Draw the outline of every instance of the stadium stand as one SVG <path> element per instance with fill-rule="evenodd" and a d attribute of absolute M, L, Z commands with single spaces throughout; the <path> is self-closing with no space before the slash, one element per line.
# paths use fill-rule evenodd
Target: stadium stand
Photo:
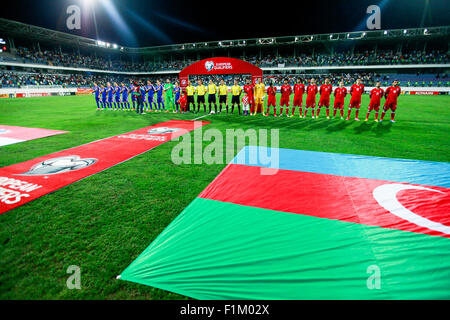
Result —
<path fill-rule="evenodd" d="M 239 57 L 260 67 L 271 67 L 281 65 L 284 67 L 291 67 L 336 66 L 386 65 L 407 64 L 446 64 L 450 62 L 448 52 L 433 50 L 428 52 L 418 51 L 414 51 L 402 53 L 390 50 L 377 51 L 373 50 L 360 53 L 335 53 L 331 54 L 319 53 L 312 55 L 302 54 L 296 57 L 272 57 L 269 55 L 259 59 L 255 56 L 249 57 Z M 85 68 L 104 70 L 127 71 L 133 72 L 146 71 L 180 70 L 194 62 L 193 60 L 181 60 L 157 62 L 141 62 L 135 63 L 131 61 L 121 60 L 112 60 L 102 57 L 95 57 L 86 55 L 63 52 L 58 52 L 54 50 L 48 50 L 38 51 L 22 46 L 17 48 L 16 54 L 1 58 L 4 61 L 10 61 L 58 66 Z"/>
<path fill-rule="evenodd" d="M 8 42 L 8 48 L 0 53 L 0 88 L 14 88 L 26 86 L 45 86 L 84 87 L 91 86 L 93 82 L 104 83 L 109 82 L 128 82 L 143 78 L 152 80 L 169 78 L 175 81 L 180 70 L 198 60 L 218 56 L 226 56 L 242 59 L 263 68 L 265 81 L 272 81 L 279 86 L 286 77 L 292 84 L 297 77 L 307 80 L 314 77 L 320 85 L 328 77 L 335 86 L 342 79 L 346 85 L 351 85 L 359 76 L 367 86 L 374 85 L 376 81 L 381 81 L 383 86 L 387 86 L 394 78 L 399 80 L 401 86 L 414 87 L 450 87 L 448 74 L 450 63 L 447 36 L 449 27 L 438 27 L 423 29 L 393 30 L 385 31 L 381 30 L 358 33 L 327 34 L 295 37 L 282 37 L 270 39 L 252 39 L 175 45 L 141 48 L 127 48 L 116 46 L 105 46 L 105 42 L 76 36 L 23 24 L 0 18 L 0 33 Z M 225 81 L 229 86 L 236 77 L 224 76 Z M 246 76 L 242 75 L 237 77 L 241 85 L 245 82 Z M 196 81 L 199 77 L 192 76 L 189 80 Z M 348 40 L 356 35 L 358 41 Z"/>
<path fill-rule="evenodd" d="M 128 83 L 141 78 L 133 77 L 104 75 L 72 74 L 47 73 L 35 72 L 18 72 L 4 71 L 0 73 L 0 88 L 16 88 L 24 86 L 52 86 L 75 87 L 88 87 L 94 82 L 102 83 L 111 82 L 121 82 Z M 287 78 L 292 86 L 298 77 L 305 79 L 316 78 L 319 84 L 324 83 L 325 78 L 329 78 L 332 84 L 337 85 L 340 80 L 343 80 L 345 85 L 353 84 L 357 78 L 361 78 L 364 83 L 369 86 L 374 85 L 376 81 L 381 81 L 383 85 L 387 85 L 393 80 L 393 76 L 370 73 L 331 73 L 329 74 L 287 74 L 283 75 L 275 74 L 268 74 L 264 76 L 264 80 L 267 84 L 270 81 L 277 85 L 281 85 L 284 79 Z M 395 78 L 399 80 L 401 84 L 413 87 L 424 87 L 428 86 L 443 87 L 450 87 L 450 79 L 447 74 L 442 75 L 424 74 L 415 75 L 407 74 L 396 74 Z M 250 77 L 243 75 L 233 76 L 194 76 L 190 79 L 193 83 L 200 79 L 207 82 L 212 79 L 216 82 L 222 78 L 227 85 L 231 86 L 236 78 L 240 85 L 245 85 L 245 80 Z M 143 78 L 153 81 L 163 78 L 158 76 L 145 77 Z M 175 76 L 163 76 L 174 82 L 179 79 Z"/>

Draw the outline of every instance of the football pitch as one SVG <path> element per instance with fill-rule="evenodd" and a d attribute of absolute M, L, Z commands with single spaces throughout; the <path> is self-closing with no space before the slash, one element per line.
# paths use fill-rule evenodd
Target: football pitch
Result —
<path fill-rule="evenodd" d="M 200 192 L 216 177 L 226 164 L 191 164 L 174 165 L 170 155 L 177 141 L 169 141 L 141 155 L 0 215 L 0 299 L 186 299 L 170 292 L 125 281 L 115 279 Z M 325 110 L 321 110 L 320 119 L 311 119 L 311 110 L 306 119 L 299 119 L 297 109 L 295 118 L 264 116 L 246 117 L 224 113 L 206 116 L 200 120 L 212 121 L 202 129 L 218 129 L 225 134 L 226 129 L 279 129 L 279 147 L 284 148 L 386 157 L 450 162 L 450 96 L 419 96 L 401 95 L 396 117 L 397 123 L 389 123 L 390 112 L 383 123 L 375 123 L 373 111 L 368 122 L 343 121 L 338 118 L 327 120 Z M 0 168 L 62 150 L 173 119 L 192 120 L 205 114 L 201 112 L 197 114 L 149 113 L 143 115 L 121 111 L 97 111 L 93 96 L 72 96 L 0 100 L 0 124 L 71 131 L 65 134 L 0 147 Z M 66 285 L 67 268 L 72 265 L 81 266 L 81 290 L 69 290 Z M 364 120 L 369 100 L 368 95 L 363 95 L 359 118 Z M 349 100 L 348 96 L 345 105 L 345 116 Z M 204 141 L 204 148 L 211 142 Z"/>

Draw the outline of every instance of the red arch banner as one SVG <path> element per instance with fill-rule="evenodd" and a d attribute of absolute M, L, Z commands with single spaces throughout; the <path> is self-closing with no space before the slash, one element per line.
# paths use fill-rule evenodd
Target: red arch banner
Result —
<path fill-rule="evenodd" d="M 248 62 L 239 59 L 224 57 L 216 57 L 198 61 L 183 69 L 179 74 L 180 86 L 185 89 L 190 75 L 203 75 L 234 74 L 251 74 L 253 84 L 258 79 L 262 80 L 263 72 L 261 69 Z"/>

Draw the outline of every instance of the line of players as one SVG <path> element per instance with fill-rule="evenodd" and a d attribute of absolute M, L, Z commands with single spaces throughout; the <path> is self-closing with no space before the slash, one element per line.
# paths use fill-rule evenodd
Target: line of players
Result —
<path fill-rule="evenodd" d="M 334 94 L 333 119 L 339 109 L 341 119 L 344 119 L 344 99 L 348 93 L 352 96 L 351 97 L 347 113 L 346 120 L 349 120 L 353 109 L 355 109 L 355 121 L 359 121 L 359 111 L 361 104 L 361 97 L 365 90 L 364 86 L 359 78 L 356 81 L 351 87 L 349 91 L 344 87 L 344 82 L 340 81 L 339 86 L 333 90 L 332 86 L 329 79 L 325 79 L 325 83 L 319 87 L 315 84 L 315 79 L 311 79 L 310 83 L 306 88 L 300 77 L 292 88 L 286 79 L 280 89 L 281 93 L 280 106 L 280 115 L 283 115 L 283 107 L 286 107 L 286 116 L 291 117 L 294 115 L 296 106 L 298 107 L 300 118 L 306 118 L 309 107 L 312 112 L 312 118 L 318 118 L 322 107 L 326 107 L 326 113 L 327 119 L 330 119 L 330 95 Z M 391 122 L 395 122 L 395 112 L 397 108 L 397 98 L 401 92 L 398 81 L 394 80 L 392 85 L 384 91 L 381 87 L 381 82 L 376 82 L 376 87 L 371 90 L 370 95 L 370 101 L 365 121 L 368 121 L 371 111 L 375 110 L 375 122 L 382 121 L 387 111 L 391 110 Z M 276 107 L 276 101 L 275 97 L 277 90 L 272 84 L 267 90 L 268 99 L 267 106 L 267 111 L 263 114 L 268 117 L 270 108 L 272 105 L 274 116 L 277 116 Z M 378 118 L 382 96 L 386 98 L 380 120 Z M 292 113 L 289 115 L 289 109 L 290 97 L 293 92 L 294 95 Z M 304 114 L 302 109 L 304 92 L 306 94 L 305 109 Z M 320 92 L 320 98 L 317 107 L 317 115 L 316 112 L 316 94 Z"/>
<path fill-rule="evenodd" d="M 150 80 L 145 84 L 138 82 L 134 82 L 128 86 L 123 83 L 113 83 L 107 82 L 106 86 L 102 84 L 98 87 L 97 83 L 93 83 L 92 91 L 95 97 L 97 110 L 121 110 L 128 111 L 135 110 L 141 115 L 143 111 L 168 112 L 171 106 L 174 112 L 180 112 L 180 101 L 181 89 L 176 82 L 174 86 L 168 78 L 164 86 L 159 79 L 154 86 Z M 131 96 L 131 105 L 128 97 Z"/>
<path fill-rule="evenodd" d="M 199 112 L 202 104 L 205 113 L 206 109 L 205 95 L 208 94 L 209 113 L 221 112 L 224 104 L 228 113 L 228 88 L 222 79 L 218 88 L 211 79 L 208 85 L 204 86 L 202 80 L 198 80 L 198 86 L 194 87 L 190 81 L 183 91 L 178 84 L 172 85 L 168 78 L 164 86 L 158 80 L 154 86 L 150 80 L 144 85 L 136 82 L 128 87 L 121 82 L 120 86 L 116 83 L 98 87 L 95 83 L 93 89 L 96 99 L 97 107 L 100 111 L 105 109 L 116 110 L 132 110 L 128 100 L 128 94 L 131 93 L 133 109 L 140 113 L 144 111 L 162 111 L 169 112 L 169 106 L 173 105 L 173 112 Z M 359 77 L 349 91 L 344 86 L 344 81 L 340 82 L 338 87 L 333 91 L 329 78 L 325 79 L 325 83 L 319 87 L 315 84 L 315 79 L 311 79 L 307 88 L 302 82 L 302 78 L 298 78 L 296 83 L 292 88 L 286 79 L 280 89 L 281 96 L 280 103 L 280 116 L 284 114 L 282 109 L 286 108 L 286 116 L 293 117 L 298 106 L 300 118 L 306 118 L 308 109 L 312 109 L 312 118 L 318 118 L 322 107 L 326 107 L 326 113 L 328 120 L 330 116 L 330 95 L 334 94 L 333 119 L 339 109 L 342 120 L 344 117 L 344 100 L 347 94 L 352 95 L 348 108 L 346 120 L 350 119 L 351 111 L 355 108 L 355 121 L 359 121 L 359 111 L 361 103 L 361 95 L 366 91 Z M 256 115 L 258 111 L 262 111 L 262 115 L 269 116 L 270 107 L 273 107 L 273 115 L 277 117 L 276 97 L 277 89 L 272 82 L 267 89 L 258 78 L 254 86 L 249 79 L 242 89 L 236 79 L 231 89 L 231 112 L 234 113 L 234 108 L 237 104 L 239 114 L 242 101 L 243 115 Z M 386 98 L 380 121 L 382 121 L 387 111 L 391 110 L 391 122 L 395 122 L 395 112 L 397 108 L 397 97 L 402 93 L 397 80 L 385 91 L 381 87 L 381 83 L 377 82 L 375 88 L 371 90 L 369 106 L 365 121 L 368 121 L 370 111 L 375 110 L 375 121 L 379 121 L 378 117 L 382 97 Z M 288 114 L 291 94 L 294 94 L 292 113 Z M 316 112 L 316 94 L 320 92 L 320 98 L 317 107 L 317 116 Z M 303 96 L 306 92 L 305 111 L 303 115 Z M 267 93 L 267 108 L 264 107 L 264 101 Z M 217 105 L 216 97 L 217 93 L 219 97 L 219 102 Z M 197 93 L 197 104 L 193 99 Z M 243 91 L 244 97 L 240 98 Z M 214 104 L 214 111 L 211 109 Z"/>

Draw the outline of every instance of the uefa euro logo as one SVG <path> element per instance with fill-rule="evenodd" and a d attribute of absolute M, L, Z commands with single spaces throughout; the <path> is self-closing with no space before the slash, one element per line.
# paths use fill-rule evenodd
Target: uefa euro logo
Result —
<path fill-rule="evenodd" d="M 149 129 L 148 132 L 148 134 L 162 134 L 173 133 L 178 131 L 182 129 L 178 128 L 174 128 L 164 127 L 159 127 L 157 128 Z"/>
<path fill-rule="evenodd" d="M 46 175 L 63 173 L 77 170 L 85 168 L 95 164 L 98 160 L 94 158 L 82 158 L 77 155 L 69 155 L 71 156 L 66 156 L 49 159 L 43 161 L 33 166 L 26 172 L 18 175 L 27 176 Z"/>
<path fill-rule="evenodd" d="M 214 66 L 214 62 L 212 61 L 206 61 L 205 63 L 205 67 L 208 73 L 209 72 L 212 70 L 213 70 Z"/>

